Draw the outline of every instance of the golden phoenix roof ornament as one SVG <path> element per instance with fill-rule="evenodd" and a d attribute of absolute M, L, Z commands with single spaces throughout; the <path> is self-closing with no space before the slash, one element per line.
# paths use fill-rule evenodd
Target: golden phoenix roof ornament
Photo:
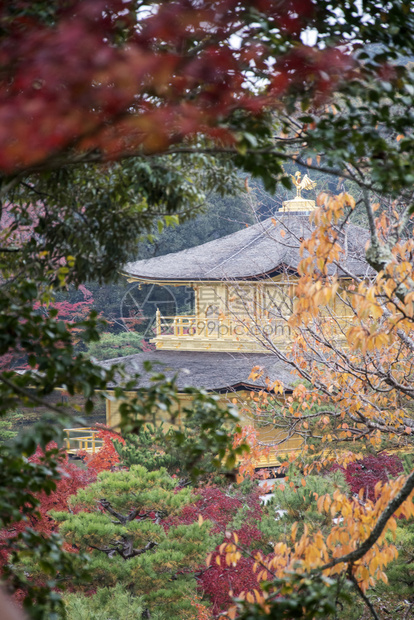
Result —
<path fill-rule="evenodd" d="M 290 175 L 293 183 L 297 191 L 295 198 L 283 202 L 279 211 L 288 212 L 310 212 L 316 208 L 315 201 L 303 198 L 302 195 L 302 190 L 311 190 L 315 188 L 317 184 L 309 178 L 308 174 L 305 174 L 303 179 L 299 170 L 294 175 Z"/>
<path fill-rule="evenodd" d="M 316 186 L 316 182 L 312 181 L 306 173 L 302 180 L 301 176 L 301 172 L 297 171 L 294 176 L 290 175 L 293 183 L 297 190 L 296 198 L 302 198 L 301 194 L 302 190 L 313 190 Z"/>

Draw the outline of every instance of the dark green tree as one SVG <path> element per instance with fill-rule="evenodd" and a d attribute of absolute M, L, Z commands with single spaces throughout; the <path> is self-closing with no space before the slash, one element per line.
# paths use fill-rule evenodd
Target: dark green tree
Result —
<path fill-rule="evenodd" d="M 137 434 L 130 434 L 126 436 L 124 444 L 118 441 L 114 440 L 114 445 L 120 457 L 122 466 L 129 467 L 133 465 L 141 465 L 146 467 L 150 471 L 155 471 L 164 468 L 172 475 L 177 473 L 182 474 L 181 468 L 182 460 L 178 449 L 173 451 L 168 449 L 168 437 L 171 432 L 164 427 L 166 426 L 162 423 L 159 425 L 146 424 Z"/>
<path fill-rule="evenodd" d="M 167 517 L 177 516 L 185 505 L 193 501 L 192 491 L 186 488 L 175 493 L 176 481 L 169 476 L 165 469 L 150 472 L 141 466 L 132 465 L 130 469 L 117 472 L 103 472 L 99 474 L 97 482 L 79 491 L 70 503 L 75 513 L 54 513 L 54 517 L 61 522 L 60 531 L 66 542 L 78 550 L 90 553 L 91 557 L 88 569 L 94 587 L 114 587 L 119 583 L 133 595 L 141 598 L 148 610 L 161 610 L 171 618 L 181 620 L 191 608 L 191 600 L 195 595 L 196 583 L 194 573 L 203 562 L 208 551 L 215 547 L 216 541 L 210 534 L 210 526 L 208 522 L 164 528 L 161 521 Z M 90 585 L 85 584 L 86 591 Z"/>
<path fill-rule="evenodd" d="M 73 593 L 65 596 L 65 608 L 68 620 L 111 620 L 115 617 L 119 620 L 136 620 L 141 617 L 146 608 L 144 600 L 140 597 L 136 597 L 127 590 L 122 583 L 118 583 L 115 587 L 107 587 L 99 588 L 94 596 L 90 596 L 79 593 Z M 161 611 L 160 615 L 155 611 L 150 616 L 155 620 L 162 620 L 164 615 Z"/>
<path fill-rule="evenodd" d="M 216 473 L 218 482 L 220 474 L 230 475 L 217 461 L 217 445 L 208 441 L 208 429 L 225 438 L 232 435 L 231 428 L 225 428 L 218 419 L 212 424 L 211 416 L 208 422 L 206 417 L 207 410 L 203 403 L 196 399 L 184 422 L 178 426 L 169 426 L 154 420 L 153 424 L 148 424 L 141 428 L 136 433 L 125 435 L 125 443 L 114 440 L 114 445 L 124 466 L 143 465 L 150 471 L 158 470 L 162 467 L 166 468 L 169 473 L 179 478 L 182 484 L 188 484 L 190 478 L 194 479 L 194 469 L 201 475 L 210 477 Z M 200 450 L 196 462 L 193 459 L 194 450 Z"/>

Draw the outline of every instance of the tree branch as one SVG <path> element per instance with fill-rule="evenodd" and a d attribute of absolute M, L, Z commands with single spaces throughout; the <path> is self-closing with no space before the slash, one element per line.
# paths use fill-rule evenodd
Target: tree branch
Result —
<path fill-rule="evenodd" d="M 59 414 L 59 415 L 72 416 L 71 412 L 64 410 L 55 406 L 44 400 L 36 396 L 32 393 L 25 389 L 17 385 L 12 381 L 5 377 L 3 373 L 0 373 L 0 381 L 6 385 L 17 394 L 23 396 L 34 403 L 41 406 L 51 410 Z"/>
<path fill-rule="evenodd" d="M 381 620 L 377 613 L 371 602 L 365 594 L 360 587 L 358 582 L 356 578 L 352 572 L 352 565 L 350 565 L 348 571 L 348 577 L 353 584 L 356 590 L 361 598 L 369 609 L 372 615 L 375 620 Z"/>
<path fill-rule="evenodd" d="M 137 556 L 145 553 L 153 548 L 159 544 L 157 542 L 151 541 L 142 548 L 138 549 L 134 549 L 132 542 L 125 537 L 122 537 L 123 541 L 115 544 L 111 547 L 107 547 L 101 548 L 90 544 L 89 547 L 96 550 L 100 551 L 106 554 L 109 558 L 113 558 L 115 554 L 119 554 L 124 560 L 130 559 Z"/>
<path fill-rule="evenodd" d="M 341 563 L 353 563 L 362 558 L 367 553 L 380 537 L 388 521 L 409 496 L 414 489 L 414 471 L 409 475 L 401 489 L 394 498 L 390 501 L 385 509 L 378 519 L 377 522 L 368 538 L 356 549 L 348 554 L 335 559 L 319 568 L 318 571 L 323 571 L 333 567 Z"/>
<path fill-rule="evenodd" d="M 98 502 L 102 508 L 117 519 L 119 524 L 125 525 L 129 522 L 133 520 L 139 515 L 140 509 L 138 508 L 134 510 L 127 515 L 126 516 L 118 512 L 112 507 L 110 502 L 104 498 L 102 498 Z"/>

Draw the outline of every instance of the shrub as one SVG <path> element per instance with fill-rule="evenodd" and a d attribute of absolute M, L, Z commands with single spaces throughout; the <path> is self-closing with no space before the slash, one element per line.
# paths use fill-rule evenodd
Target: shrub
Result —
<path fill-rule="evenodd" d="M 99 341 L 89 343 L 87 354 L 99 360 L 109 359 L 131 355 L 142 352 L 143 351 L 142 342 L 142 336 L 134 332 L 129 331 L 118 334 L 110 333 L 110 332 L 101 334 Z"/>
<path fill-rule="evenodd" d="M 332 467 L 331 471 L 340 470 L 344 472 L 345 478 L 353 494 L 358 494 L 361 489 L 364 489 L 364 499 L 375 500 L 375 485 L 379 482 L 386 483 L 391 478 L 397 476 L 403 472 L 403 465 L 401 459 L 397 456 L 383 453 L 376 456 L 372 455 L 367 455 L 362 459 L 349 464 L 345 470 L 342 466 L 336 465 Z"/>

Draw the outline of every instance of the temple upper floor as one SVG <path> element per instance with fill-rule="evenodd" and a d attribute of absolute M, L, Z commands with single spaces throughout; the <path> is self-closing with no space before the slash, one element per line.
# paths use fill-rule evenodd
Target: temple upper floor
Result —
<path fill-rule="evenodd" d="M 310 236 L 313 226 L 308 217 L 313 203 L 298 196 L 294 200 L 284 202 L 284 209 L 273 217 L 225 237 L 179 252 L 126 264 L 124 272 L 130 282 L 154 283 L 163 286 L 190 286 L 194 291 L 194 303 L 190 314 L 165 314 L 162 308 L 156 311 L 153 341 L 157 349 L 172 350 L 231 352 L 262 352 L 274 345 L 282 349 L 289 346 L 292 336 L 288 320 L 292 313 L 298 265 L 302 257 L 300 253 L 301 240 Z M 344 251 L 340 264 L 330 269 L 340 278 L 347 279 L 350 272 L 360 278 L 369 275 L 369 268 L 365 260 L 365 244 L 369 238 L 368 231 L 348 222 L 338 236 Z M 350 313 L 338 296 L 324 311 L 327 325 L 335 319 L 339 327 Z"/>
<path fill-rule="evenodd" d="M 273 346 L 284 349 L 290 345 L 292 338 L 292 331 L 288 320 L 292 313 L 295 295 L 296 278 L 292 277 L 289 281 L 280 277 L 275 280 L 256 282 L 225 282 L 193 285 L 195 291 L 193 312 L 189 314 L 165 316 L 159 308 L 156 312 L 155 333 L 151 342 L 155 343 L 157 349 L 228 352 L 255 352 L 262 353 Z M 321 309 L 325 322 L 334 321 L 345 322 L 350 312 L 338 295 L 327 308 Z"/>

